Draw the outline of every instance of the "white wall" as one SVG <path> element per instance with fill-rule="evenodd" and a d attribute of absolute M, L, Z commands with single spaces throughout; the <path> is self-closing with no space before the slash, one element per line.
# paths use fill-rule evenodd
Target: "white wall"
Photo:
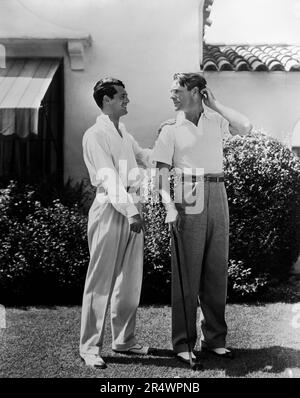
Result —
<path fill-rule="evenodd" d="M 226 105 L 230 106 L 247 115 L 255 126 L 262 129 L 268 133 L 284 142 L 286 135 L 292 132 L 297 122 L 300 118 L 300 73 L 296 72 L 224 72 L 205 72 L 204 75 L 215 96 Z"/>
<path fill-rule="evenodd" d="M 169 98 L 169 90 L 173 73 L 180 71 L 192 71 L 199 70 L 200 47 L 199 24 L 199 6 L 202 0 L 188 0 L 188 7 L 187 0 L 39 0 L 21 0 L 31 11 L 51 22 L 69 28 L 88 31 L 91 35 L 93 40 L 92 46 L 86 50 L 86 67 L 84 71 L 72 71 L 67 67 L 65 71 L 65 99 L 66 103 L 65 114 L 65 175 L 80 178 L 86 174 L 82 158 L 81 139 L 84 132 L 94 121 L 99 111 L 92 97 L 92 89 L 96 81 L 107 75 L 112 75 L 124 81 L 131 101 L 128 108 L 129 113 L 123 120 L 142 146 L 150 146 L 153 142 L 160 122 L 173 115 L 172 103 Z"/>
<path fill-rule="evenodd" d="M 210 73 L 206 72 L 205 74 L 211 86 L 225 103 L 239 109 L 250 117 L 255 125 L 262 128 L 274 136 L 284 141 L 284 136 L 292 132 L 297 122 L 300 118 L 300 73 L 294 72 L 287 73 L 283 72 L 266 73 L 262 72 L 228 72 Z M 265 44 L 300 44 L 300 0 L 214 0 L 210 17 L 213 23 L 210 27 L 206 27 L 205 41 L 210 44 L 248 44 L 252 45 Z"/>
<path fill-rule="evenodd" d="M 207 43 L 226 44 L 249 44 L 253 45 L 258 44 L 300 44 L 300 0 L 214 0 L 210 17 L 213 22 L 211 26 L 206 29 L 205 39 Z"/>

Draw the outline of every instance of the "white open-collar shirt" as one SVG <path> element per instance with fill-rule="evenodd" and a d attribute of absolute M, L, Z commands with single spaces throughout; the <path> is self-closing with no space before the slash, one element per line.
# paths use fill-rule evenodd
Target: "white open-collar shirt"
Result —
<path fill-rule="evenodd" d="M 180 169 L 186 174 L 194 174 L 196 169 L 203 169 L 204 174 L 218 174 L 223 172 L 223 137 L 229 133 L 229 122 L 216 112 L 210 112 L 204 109 L 197 126 L 185 118 L 184 112 L 180 111 L 177 116 L 175 124 L 164 126 L 155 144 L 152 157 L 153 161 L 165 163 Z"/>
<path fill-rule="evenodd" d="M 119 123 L 119 128 L 122 134 L 122 138 L 107 115 L 101 114 L 97 119 L 95 124 L 85 132 L 82 143 L 83 145 L 83 157 L 90 176 L 91 184 L 97 187 L 99 193 L 99 187 L 103 188 L 104 193 L 101 193 L 104 202 L 107 198 L 117 211 L 128 217 L 132 216 L 139 213 L 135 204 L 132 195 L 126 191 L 130 186 L 130 191 L 138 190 L 141 178 L 137 162 L 138 159 L 145 167 L 151 167 L 151 163 L 150 156 L 151 150 L 141 148 L 131 134 L 127 133 L 124 123 Z"/>

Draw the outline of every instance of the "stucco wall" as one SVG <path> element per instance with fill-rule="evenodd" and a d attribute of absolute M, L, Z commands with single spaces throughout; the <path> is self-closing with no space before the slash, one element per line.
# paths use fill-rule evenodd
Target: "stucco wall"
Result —
<path fill-rule="evenodd" d="M 83 0 L 21 0 L 27 7 L 41 17 L 49 21 L 65 27 L 87 31 L 91 34 L 93 42 L 91 47 L 86 49 L 86 67 L 84 71 L 72 71 L 66 61 L 65 76 L 65 175 L 80 178 L 86 174 L 82 158 L 81 140 L 83 132 L 93 123 L 99 111 L 92 98 L 92 88 L 97 80 L 106 75 L 112 75 L 124 80 L 131 101 L 128 108 L 129 114 L 122 119 L 141 145 L 146 146 L 153 144 L 159 123 L 173 114 L 172 104 L 169 98 L 169 91 L 173 72 L 188 70 L 192 71 L 199 70 L 200 45 L 199 38 L 199 6 L 202 0 L 188 0 L 189 6 L 185 0 Z"/>
<path fill-rule="evenodd" d="M 225 44 L 248 44 L 252 45 L 259 44 L 300 44 L 300 4 L 299 0 L 214 0 L 210 17 L 213 22 L 211 27 L 207 28 L 205 38 L 208 43 Z"/>
<path fill-rule="evenodd" d="M 247 115 L 255 126 L 262 129 L 274 137 L 284 141 L 287 135 L 292 132 L 297 122 L 300 118 L 300 73 L 296 72 L 225 72 L 205 72 L 204 74 L 209 86 L 212 90 L 217 98 L 226 105 L 230 106 L 242 112 Z"/>

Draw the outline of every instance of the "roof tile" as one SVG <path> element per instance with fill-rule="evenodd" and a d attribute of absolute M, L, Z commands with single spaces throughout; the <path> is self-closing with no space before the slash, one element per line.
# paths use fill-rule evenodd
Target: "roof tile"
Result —
<path fill-rule="evenodd" d="M 221 46 L 204 44 L 203 53 L 203 61 L 202 65 L 203 71 L 222 71 L 226 70 L 237 71 L 300 71 L 300 47 L 294 46 L 265 45 L 257 46 L 242 45 L 234 46 Z"/>

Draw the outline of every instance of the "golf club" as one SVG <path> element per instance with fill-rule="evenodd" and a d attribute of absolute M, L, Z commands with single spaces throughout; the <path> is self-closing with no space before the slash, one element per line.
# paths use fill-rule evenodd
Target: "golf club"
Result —
<path fill-rule="evenodd" d="M 190 368 L 195 371 L 198 370 L 202 370 L 204 366 L 200 363 L 193 360 L 192 356 L 192 352 L 189 332 L 187 316 L 185 299 L 184 294 L 183 284 L 182 273 L 181 268 L 180 253 L 178 246 L 179 240 L 177 236 L 177 232 L 174 225 L 172 223 L 171 230 L 170 228 L 171 232 L 172 235 L 175 248 L 175 254 L 176 252 L 175 261 L 177 264 L 178 274 L 180 283 L 180 287 L 182 299 L 183 308 L 184 312 L 185 326 L 186 331 L 188 348 L 189 356 Z"/>

